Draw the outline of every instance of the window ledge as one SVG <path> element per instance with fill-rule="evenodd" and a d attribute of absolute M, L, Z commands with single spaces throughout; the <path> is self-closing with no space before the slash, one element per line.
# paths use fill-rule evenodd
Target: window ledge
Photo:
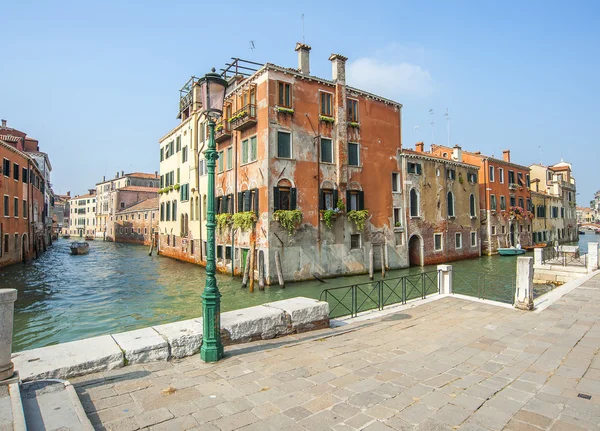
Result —
<path fill-rule="evenodd" d="M 276 156 L 275 158 L 281 160 L 297 161 L 296 160 L 295 158 L 291 158 L 283 157 Z"/>
<path fill-rule="evenodd" d="M 421 216 L 410 216 L 411 219 L 421 219 Z"/>
<path fill-rule="evenodd" d="M 474 220 L 472 219 L 477 219 L 477 216 L 470 216 L 471 219 Z"/>
<path fill-rule="evenodd" d="M 327 162 L 321 161 L 318 163 L 326 165 L 335 165 L 335 163 L 331 162 Z"/>
<path fill-rule="evenodd" d="M 404 232 L 404 227 L 400 227 L 402 226 L 398 227 L 394 227 L 394 232 Z"/>
<path fill-rule="evenodd" d="M 448 216 L 448 219 L 456 219 L 456 216 L 452 215 L 453 216 Z"/>

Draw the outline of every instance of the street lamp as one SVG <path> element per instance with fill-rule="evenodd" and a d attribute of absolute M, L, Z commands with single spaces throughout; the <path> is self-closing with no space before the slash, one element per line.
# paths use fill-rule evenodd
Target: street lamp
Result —
<path fill-rule="evenodd" d="M 223 106 L 227 82 L 214 69 L 198 81 L 200 91 L 202 107 L 208 120 L 209 132 L 209 138 L 208 149 L 204 152 L 207 163 L 208 176 L 207 217 L 207 248 L 206 281 L 205 288 L 202 295 L 203 305 L 203 340 L 201 348 L 201 359 L 207 362 L 216 362 L 223 357 L 224 351 L 220 335 L 220 299 L 221 295 L 218 289 L 216 277 L 215 246 L 215 215 L 214 211 L 215 193 L 215 168 L 218 155 L 216 148 L 214 133 L 215 129 L 215 119 L 222 115 Z"/>

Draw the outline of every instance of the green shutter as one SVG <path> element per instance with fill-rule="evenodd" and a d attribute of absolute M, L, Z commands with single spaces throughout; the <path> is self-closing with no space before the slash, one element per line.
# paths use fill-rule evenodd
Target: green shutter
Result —
<path fill-rule="evenodd" d="M 364 210 L 364 191 L 360 190 L 358 194 L 358 202 L 359 210 Z"/>
<path fill-rule="evenodd" d="M 248 162 L 248 140 L 243 140 L 242 143 L 242 163 L 244 164 Z"/>
<path fill-rule="evenodd" d="M 257 137 L 255 136 L 250 138 L 251 154 L 251 161 L 253 161 L 257 160 Z"/>
<path fill-rule="evenodd" d="M 237 195 L 237 212 L 241 212 L 244 211 L 243 198 L 244 192 L 238 192 Z"/>
<path fill-rule="evenodd" d="M 296 188 L 291 188 L 290 208 L 292 210 L 298 209 L 297 208 L 297 192 Z"/>
<path fill-rule="evenodd" d="M 273 189 L 273 193 L 274 197 L 273 196 L 274 202 L 274 211 L 279 210 L 279 189 L 278 187 L 274 187 Z"/>

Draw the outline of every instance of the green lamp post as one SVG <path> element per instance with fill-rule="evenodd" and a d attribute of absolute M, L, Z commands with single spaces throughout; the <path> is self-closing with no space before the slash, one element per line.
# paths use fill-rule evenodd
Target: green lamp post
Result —
<path fill-rule="evenodd" d="M 214 69 L 198 81 L 200 88 L 202 108 L 208 120 L 209 134 L 208 149 L 204 152 L 207 163 L 208 176 L 207 211 L 207 248 L 206 281 L 205 288 L 202 295 L 203 305 L 203 340 L 200 353 L 201 359 L 207 362 L 215 362 L 224 357 L 224 350 L 220 335 L 220 299 L 221 295 L 218 289 L 216 277 L 215 246 L 215 215 L 214 211 L 215 193 L 215 168 L 218 157 L 214 135 L 215 129 L 215 119 L 222 115 L 223 106 L 227 82 Z"/>

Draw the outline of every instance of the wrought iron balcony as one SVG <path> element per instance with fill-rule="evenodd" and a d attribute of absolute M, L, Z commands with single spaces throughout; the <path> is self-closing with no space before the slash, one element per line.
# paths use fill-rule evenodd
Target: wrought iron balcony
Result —
<path fill-rule="evenodd" d="M 241 109 L 234 113 L 232 117 L 228 121 L 230 124 L 232 129 L 235 130 L 241 131 L 253 126 L 257 123 L 256 112 L 256 104 L 248 104 Z"/>
<path fill-rule="evenodd" d="M 219 143 L 228 139 L 231 137 L 231 126 L 229 122 L 225 119 L 223 119 L 217 123 L 215 130 L 215 140 L 218 144 Z"/>

